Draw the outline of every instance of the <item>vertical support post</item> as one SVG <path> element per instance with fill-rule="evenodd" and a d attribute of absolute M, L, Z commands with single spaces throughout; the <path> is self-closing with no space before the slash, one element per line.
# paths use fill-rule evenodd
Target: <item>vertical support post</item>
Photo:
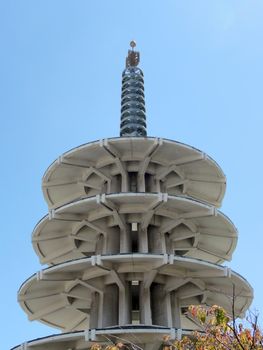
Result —
<path fill-rule="evenodd" d="M 126 325 L 131 323 L 130 314 L 131 312 L 130 307 L 130 292 L 128 288 L 127 281 L 125 284 L 125 288 L 123 289 L 119 289 L 119 325 L 122 326 Z"/>
<path fill-rule="evenodd" d="M 177 292 L 172 292 L 171 295 L 171 305 L 172 311 L 173 327 L 180 329 L 181 327 L 181 311 L 180 302 L 178 297 L 176 293 Z"/>
<path fill-rule="evenodd" d="M 147 253 L 149 252 L 148 245 L 148 240 L 147 229 L 141 229 L 139 224 L 139 232 L 138 236 L 139 242 L 139 252 L 142 253 Z"/>
<path fill-rule="evenodd" d="M 128 228 L 124 229 L 120 229 L 120 253 L 126 253 L 130 252 L 131 248 L 131 242 L 130 233 L 128 229 Z"/>
<path fill-rule="evenodd" d="M 141 323 L 142 323 L 146 325 L 152 325 L 151 305 L 150 294 L 150 287 L 144 288 L 144 286 L 142 282 L 140 285 L 140 306 L 141 308 L 140 313 Z"/>

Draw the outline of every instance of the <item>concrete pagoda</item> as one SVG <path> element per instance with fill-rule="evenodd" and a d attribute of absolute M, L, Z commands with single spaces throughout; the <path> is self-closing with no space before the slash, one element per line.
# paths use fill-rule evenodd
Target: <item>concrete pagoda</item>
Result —
<path fill-rule="evenodd" d="M 30 320 L 36 320 L 61 330 L 61 334 L 29 341 L 12 349 L 17 350 L 88 350 L 93 342 L 102 344 L 122 342 L 130 348 L 159 349 L 163 336 L 169 334 L 173 340 L 198 329 L 198 325 L 186 312 L 188 307 L 193 304 L 211 305 L 218 304 L 230 311 L 232 307 L 233 286 L 235 286 L 235 315 L 242 316 L 252 302 L 253 290 L 246 280 L 229 268 L 219 264 L 231 259 L 237 240 L 237 231 L 231 221 L 217 209 L 221 204 L 225 191 L 226 179 L 218 165 L 206 154 L 190 146 L 174 141 L 147 136 L 146 125 L 143 72 L 138 66 L 140 58 L 139 52 L 135 51 L 135 42 L 131 42 L 122 79 L 121 122 L 120 136 L 88 143 L 63 154 L 49 167 L 44 175 L 42 184 L 44 196 L 50 211 L 35 227 L 32 237 L 33 246 L 42 263 L 50 266 L 38 272 L 23 283 L 18 293 L 18 300 Z"/>

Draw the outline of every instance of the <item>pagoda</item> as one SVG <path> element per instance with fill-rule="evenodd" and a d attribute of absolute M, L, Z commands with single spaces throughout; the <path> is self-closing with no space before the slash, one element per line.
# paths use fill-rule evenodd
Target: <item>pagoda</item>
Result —
<path fill-rule="evenodd" d="M 252 302 L 253 290 L 247 281 L 237 273 L 220 264 L 230 260 L 237 243 L 237 230 L 231 221 L 219 210 L 225 192 L 226 178 L 217 163 L 200 150 L 176 141 L 147 136 L 143 73 L 139 66 L 140 56 L 132 40 L 122 77 L 120 137 L 108 138 L 84 144 L 65 153 L 52 163 L 43 176 L 42 189 L 50 212 L 36 225 L 32 235 L 33 247 L 42 264 L 49 265 L 24 282 L 18 292 L 19 303 L 31 321 L 36 320 L 62 331 L 62 333 L 25 342 L 12 350 L 88 350 L 95 341 L 102 346 L 121 342 L 128 348 L 154 350 L 160 348 L 164 336 L 169 335 L 171 339 L 179 339 L 200 327 L 187 311 L 190 305 L 210 306 L 216 304 L 221 306 L 231 313 L 233 305 L 235 316 L 242 316 Z"/>

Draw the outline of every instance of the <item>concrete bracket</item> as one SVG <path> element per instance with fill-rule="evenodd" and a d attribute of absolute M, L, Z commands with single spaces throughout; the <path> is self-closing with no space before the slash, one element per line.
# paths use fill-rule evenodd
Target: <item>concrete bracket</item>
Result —
<path fill-rule="evenodd" d="M 224 276 L 230 278 L 231 278 L 232 271 L 231 268 L 227 267 L 224 267 Z"/>
<path fill-rule="evenodd" d="M 106 194 L 104 193 L 100 195 L 101 201 L 103 203 L 107 202 L 106 201 Z"/>
<path fill-rule="evenodd" d="M 174 264 L 174 254 L 170 254 L 168 258 L 169 259 L 168 262 L 170 264 Z"/>
<path fill-rule="evenodd" d="M 171 340 L 175 340 L 176 338 L 176 329 L 174 328 L 170 328 L 170 338 Z"/>
<path fill-rule="evenodd" d="M 218 214 L 218 210 L 214 207 L 212 207 L 212 214 L 213 216 L 217 216 Z"/>
<path fill-rule="evenodd" d="M 91 256 L 91 265 L 94 266 L 96 265 L 96 260 L 97 260 L 95 255 Z"/>
<path fill-rule="evenodd" d="M 86 330 L 84 330 L 84 337 L 85 341 L 88 341 L 86 342 L 90 341 L 90 330 L 88 329 Z"/>
<path fill-rule="evenodd" d="M 43 279 L 43 271 L 41 270 L 36 273 L 36 277 L 37 281 L 39 281 Z"/>
<path fill-rule="evenodd" d="M 176 334 L 177 332 L 176 337 L 177 340 L 181 340 L 182 336 L 182 329 L 177 329 L 177 330 Z"/>
<path fill-rule="evenodd" d="M 164 254 L 163 257 L 163 263 L 165 264 L 169 263 L 168 262 L 169 257 L 168 254 Z"/>
<path fill-rule="evenodd" d="M 103 265 L 101 258 L 101 255 L 97 255 L 95 256 L 96 260 L 96 264 L 101 266 L 102 265 Z"/>
<path fill-rule="evenodd" d="M 90 332 L 90 339 L 91 341 L 95 341 L 96 339 L 96 329 L 91 329 Z"/>
<path fill-rule="evenodd" d="M 57 159 L 57 161 L 59 165 L 62 164 L 63 164 L 63 156 L 59 156 Z"/>
<path fill-rule="evenodd" d="M 55 217 L 55 211 L 56 210 L 52 209 L 50 210 L 49 211 L 48 217 L 50 221 L 52 219 Z"/>
<path fill-rule="evenodd" d="M 168 200 L 168 193 L 162 193 L 162 200 L 163 202 L 167 202 Z"/>
<path fill-rule="evenodd" d="M 86 329 L 88 330 L 84 330 L 84 338 L 86 342 L 92 341 L 96 340 L 96 329 Z"/>
<path fill-rule="evenodd" d="M 96 203 L 99 204 L 101 203 L 101 196 L 102 195 L 98 194 L 96 196 Z"/>

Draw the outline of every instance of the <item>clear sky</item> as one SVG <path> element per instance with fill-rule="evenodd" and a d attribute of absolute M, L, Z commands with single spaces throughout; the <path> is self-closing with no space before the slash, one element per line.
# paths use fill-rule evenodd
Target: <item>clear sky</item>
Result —
<path fill-rule="evenodd" d="M 262 222 L 263 172 L 262 158 L 263 66 L 263 0 L 132 0 L 80 0 L 76 1 L 58 0 L 1 0 L 0 5 L 0 49 L 1 181 L 1 286 L 0 290 L 1 314 L 1 349 L 5 349 L 30 339 L 58 332 L 37 322 L 29 322 L 16 301 L 16 293 L 21 283 L 41 267 L 31 245 L 31 233 L 38 220 L 48 212 L 41 191 L 41 178 L 48 165 L 63 152 L 86 142 L 119 134 L 121 74 L 130 40 L 134 38 L 141 53 L 141 63 L 145 76 L 148 135 L 168 138 L 187 143 L 204 151 L 217 161 L 227 176 L 227 191 L 221 210 L 232 219 L 239 230 L 239 241 L 231 263 L 226 264 L 247 278 L 254 288 L 255 297 L 252 309 L 258 309 L 263 316 L 262 250 L 263 236 Z"/>

